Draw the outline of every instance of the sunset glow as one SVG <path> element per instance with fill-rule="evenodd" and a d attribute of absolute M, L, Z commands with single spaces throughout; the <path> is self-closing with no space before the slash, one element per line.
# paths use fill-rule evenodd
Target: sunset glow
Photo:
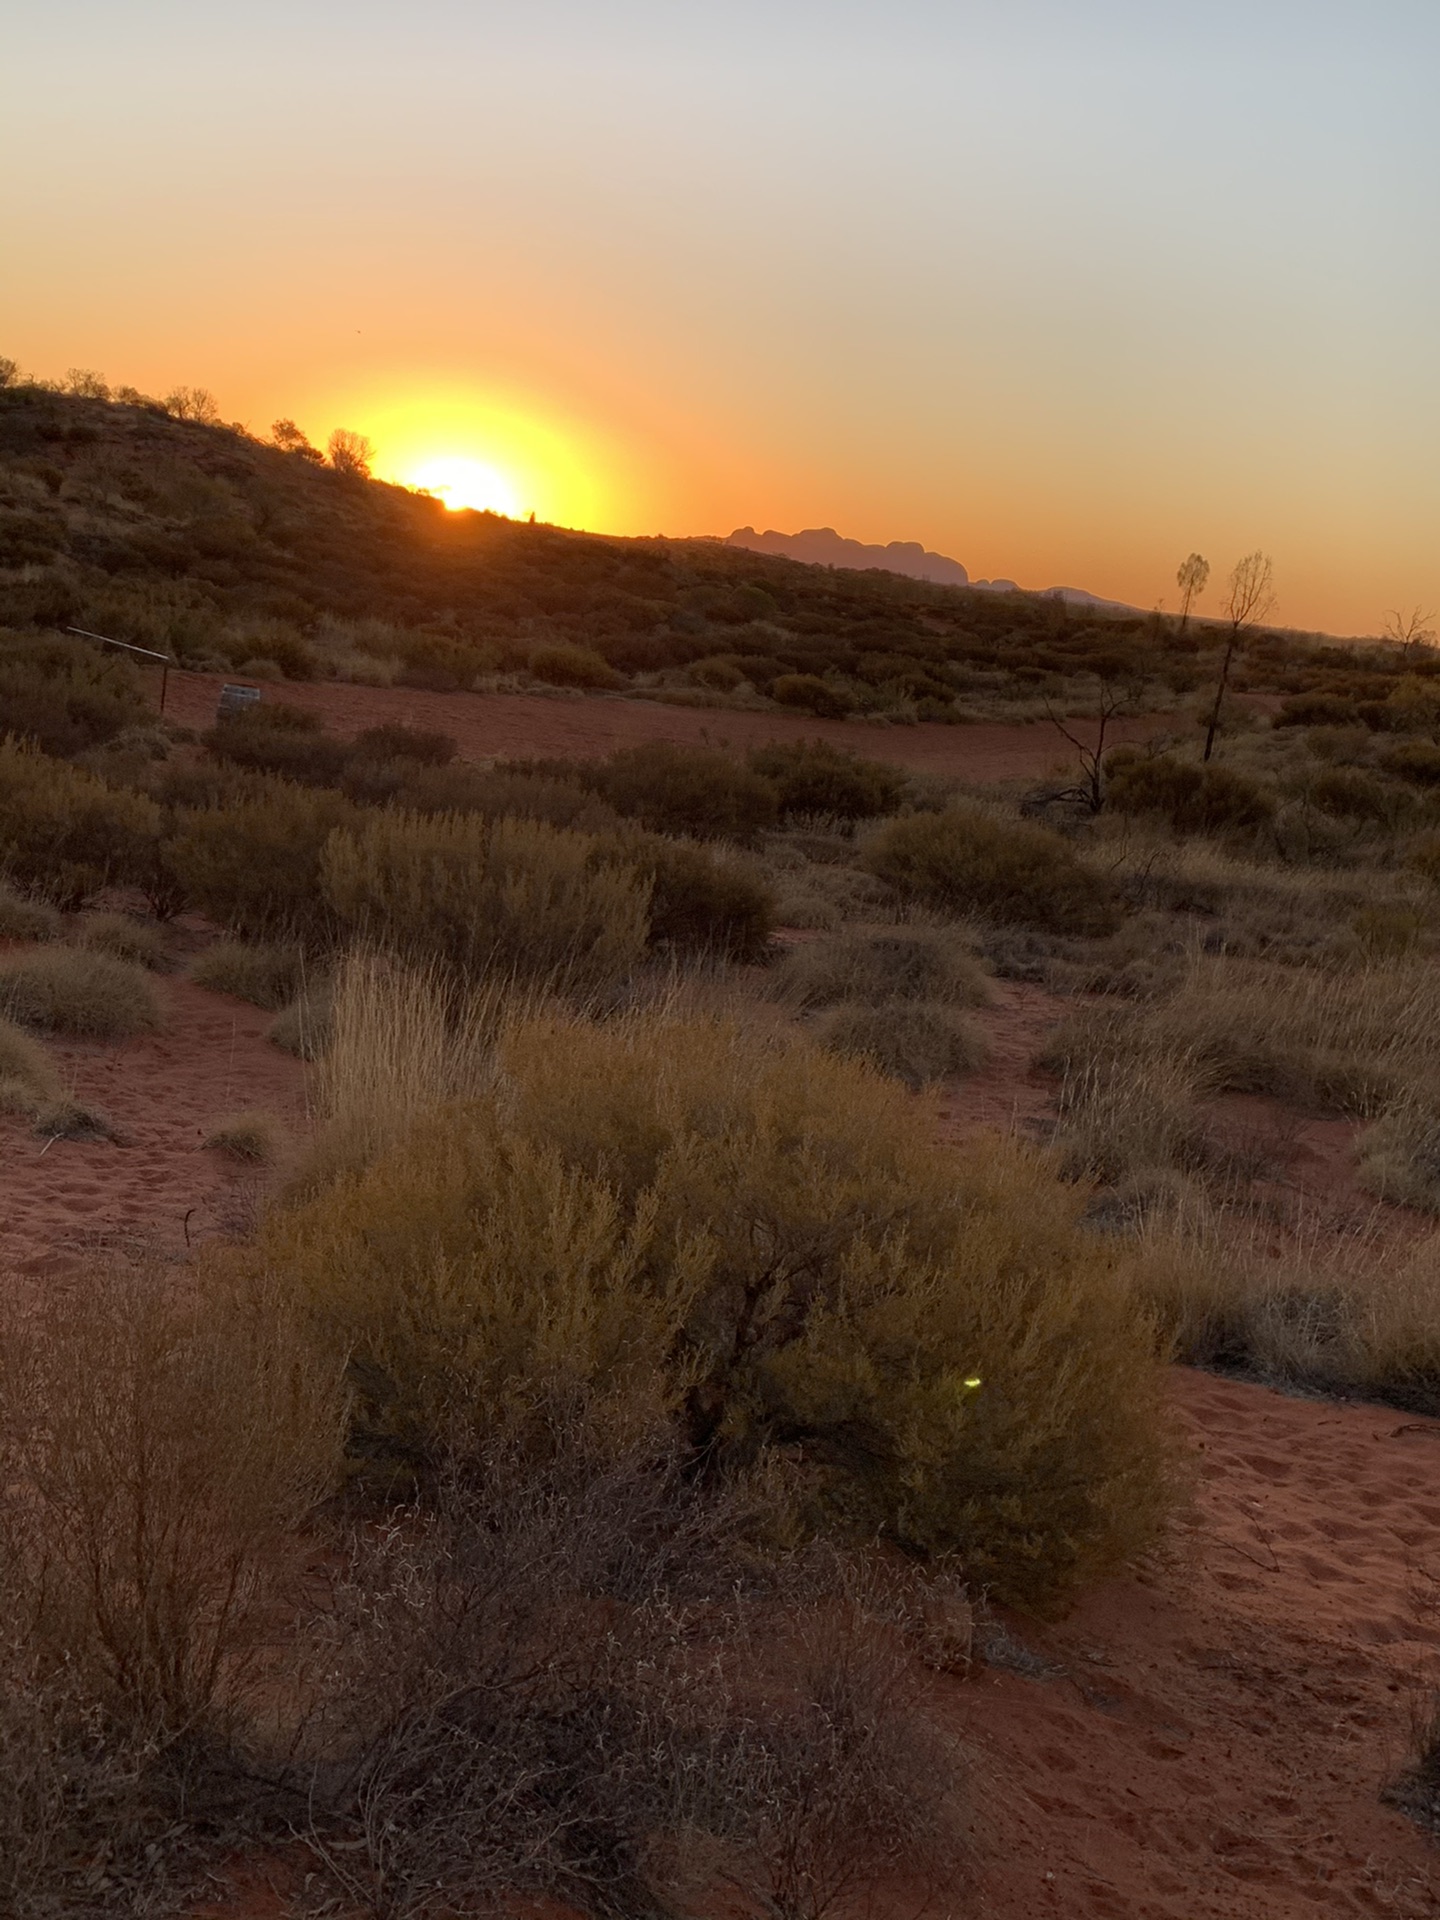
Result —
<path fill-rule="evenodd" d="M 512 518 L 517 517 L 520 511 L 514 487 L 496 468 L 479 460 L 457 455 L 440 455 L 425 460 L 402 476 L 404 483 L 416 490 L 435 494 L 451 512 L 471 509 L 491 512 Z"/>

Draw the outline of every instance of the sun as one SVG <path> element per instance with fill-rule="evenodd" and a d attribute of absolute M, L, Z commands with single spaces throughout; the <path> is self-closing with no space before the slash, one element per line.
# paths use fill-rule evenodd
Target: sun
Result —
<path fill-rule="evenodd" d="M 514 486 L 500 470 L 482 461 L 465 456 L 444 454 L 424 458 L 407 467 L 401 478 L 406 486 L 436 495 L 451 512 L 469 509 L 492 512 L 511 518 L 519 517 L 520 508 Z"/>

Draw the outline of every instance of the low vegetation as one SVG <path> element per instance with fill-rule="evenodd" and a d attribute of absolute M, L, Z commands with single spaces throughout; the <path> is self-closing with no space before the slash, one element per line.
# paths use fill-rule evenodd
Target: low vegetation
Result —
<path fill-rule="evenodd" d="M 822 1045 L 836 1054 L 867 1060 L 915 1092 L 945 1077 L 971 1072 L 985 1061 L 988 1049 L 978 1029 L 950 1006 L 909 998 L 867 1004 L 834 1006 L 816 1022 L 813 1032 Z"/>
<path fill-rule="evenodd" d="M 949 1006 L 985 1006 L 991 997 L 987 973 L 963 934 L 955 929 L 903 926 L 877 931 L 855 932 L 792 947 L 771 975 L 778 996 L 808 1010 L 847 1002 L 876 1007 L 891 1001 L 927 1001 Z"/>
<path fill-rule="evenodd" d="M 259 1166 L 272 1166 L 284 1157 L 289 1145 L 289 1136 L 283 1122 L 275 1115 L 265 1110 L 248 1109 L 219 1117 L 206 1128 L 202 1144 L 207 1148 L 225 1153 L 238 1161 Z"/>
<path fill-rule="evenodd" d="M 1103 934 L 1118 921 L 1118 902 L 1101 877 L 1084 866 L 1067 840 L 1046 828 L 1004 818 L 977 805 L 955 805 L 938 814 L 920 813 L 900 817 L 875 831 L 862 848 L 862 865 L 904 896 L 943 912 L 980 915 L 1001 923 L 1025 925 L 1060 933 Z"/>
<path fill-rule="evenodd" d="M 305 957 L 301 948 L 221 939 L 206 947 L 190 964 L 186 972 L 191 981 L 212 991 L 229 994 L 268 1011 L 279 1011 L 291 1003 L 305 976 Z"/>
<path fill-rule="evenodd" d="M 0 1015 L 32 1031 L 88 1040 L 121 1040 L 157 1030 L 164 1024 L 164 1007 L 150 975 L 144 969 L 101 952 L 54 945 L 33 952 L 0 956 Z"/>

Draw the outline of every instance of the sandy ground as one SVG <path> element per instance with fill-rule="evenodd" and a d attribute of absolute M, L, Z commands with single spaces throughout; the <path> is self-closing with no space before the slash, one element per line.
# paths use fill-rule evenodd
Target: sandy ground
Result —
<path fill-rule="evenodd" d="M 345 738 L 378 724 L 399 722 L 451 735 L 463 759 L 542 757 L 601 758 L 618 749 L 654 739 L 689 745 L 720 744 L 748 748 L 774 741 L 824 739 L 867 757 L 980 783 L 1042 778 L 1055 770 L 1073 780 L 1077 770 L 1075 750 L 1051 726 L 990 724 L 893 726 L 678 706 L 613 696 L 441 693 L 407 689 L 378 689 L 328 682 L 288 683 L 263 686 L 263 699 L 316 711 L 331 731 Z M 212 725 L 224 677 L 176 671 L 170 677 L 166 717 L 197 729 Z M 1112 721 L 1108 738 L 1115 743 L 1149 737 L 1187 724 L 1175 714 L 1148 714 Z M 1066 721 L 1075 734 L 1089 743 L 1094 731 L 1091 721 Z"/>
<path fill-rule="evenodd" d="M 119 1141 L 42 1141 L 22 1121 L 0 1116 L 0 1271 L 41 1277 L 75 1270 L 97 1255 L 120 1253 L 175 1257 L 209 1237 L 241 1226 L 254 1203 L 258 1176 L 230 1156 L 201 1146 L 211 1122 L 241 1108 L 265 1108 L 298 1129 L 304 1123 L 304 1069 L 264 1037 L 274 1017 L 242 1001 L 207 991 L 171 975 L 157 981 L 169 1018 L 163 1032 L 115 1044 L 59 1040 L 47 1042 L 69 1088 L 82 1102 L 98 1108 L 118 1131 Z"/>

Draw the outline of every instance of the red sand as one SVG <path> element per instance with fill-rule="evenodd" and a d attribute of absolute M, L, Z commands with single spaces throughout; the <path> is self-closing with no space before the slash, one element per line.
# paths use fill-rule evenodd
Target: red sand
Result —
<path fill-rule="evenodd" d="M 1378 1796 L 1403 1763 L 1410 1688 L 1422 1671 L 1434 1675 L 1440 1623 L 1418 1596 L 1423 1574 L 1440 1568 L 1440 1425 L 1378 1408 L 1296 1400 L 1259 1388 L 1176 1369 L 1173 1392 L 1202 1469 L 1196 1512 L 1171 1565 L 1092 1594 L 1059 1629 L 1016 1628 L 1016 1637 L 1058 1669 L 1046 1679 L 986 1667 L 951 1695 L 974 1753 L 979 1836 L 986 1853 L 974 1912 L 986 1920 L 1101 1920 L 1316 1920 L 1335 1915 L 1391 1915 L 1417 1920 L 1440 1913 L 1440 1850 Z"/>
<path fill-rule="evenodd" d="M 41 1277 L 75 1269 L 88 1254 L 106 1251 L 151 1252 L 168 1258 L 242 1220 L 257 1188 L 257 1173 L 225 1154 L 201 1148 L 209 1123 L 241 1108 L 265 1108 L 297 1128 L 304 1121 L 304 1068 L 263 1037 L 275 1016 L 175 977 L 161 977 L 157 984 L 170 1013 L 163 1032 L 115 1044 L 57 1040 L 47 1043 L 70 1089 L 82 1102 L 95 1106 L 115 1125 L 125 1143 L 37 1140 L 26 1122 L 0 1117 L 0 1270 Z"/>
<path fill-rule="evenodd" d="M 655 739 L 684 744 L 724 744 L 747 748 L 775 741 L 824 739 L 867 757 L 976 782 L 1040 778 L 1055 770 L 1072 779 L 1077 771 L 1075 750 L 1049 724 L 998 724 L 889 726 L 672 705 L 614 696 L 446 693 L 361 687 L 332 682 L 286 683 L 263 687 L 263 699 L 316 711 L 332 731 L 344 738 L 379 724 L 399 722 L 450 734 L 464 759 L 535 757 L 602 758 L 617 749 Z M 167 717 L 197 729 L 212 725 L 224 677 L 176 671 L 170 675 Z M 1111 722 L 1109 738 L 1116 743 L 1174 730 L 1187 722 L 1173 714 L 1145 714 Z M 1066 720 L 1072 732 L 1089 742 L 1094 722 Z"/>

